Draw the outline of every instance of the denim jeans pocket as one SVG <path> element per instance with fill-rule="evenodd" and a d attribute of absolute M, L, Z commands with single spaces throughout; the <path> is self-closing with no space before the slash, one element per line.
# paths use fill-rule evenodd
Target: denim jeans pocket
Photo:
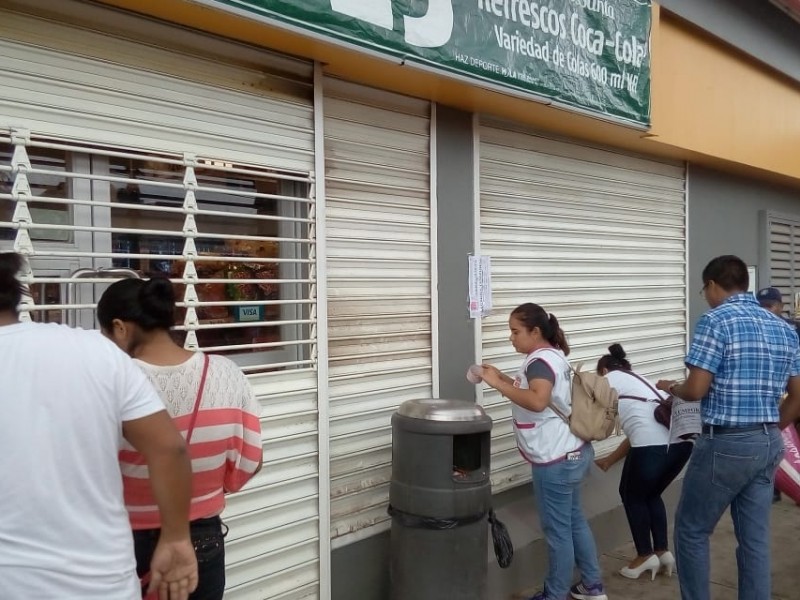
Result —
<path fill-rule="evenodd" d="M 584 479 L 590 465 L 587 456 L 581 455 L 579 459 L 573 460 L 565 460 L 558 464 L 558 469 L 559 475 L 558 480 L 563 484 L 571 486 L 580 485 Z"/>
<path fill-rule="evenodd" d="M 753 454 L 728 453 L 717 451 L 713 451 L 712 478 L 712 483 L 732 493 L 737 493 L 752 480 L 763 457 L 753 447 Z"/>

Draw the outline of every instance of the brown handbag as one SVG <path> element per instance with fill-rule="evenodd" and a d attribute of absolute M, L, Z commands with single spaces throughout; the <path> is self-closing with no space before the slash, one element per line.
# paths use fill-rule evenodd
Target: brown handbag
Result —
<path fill-rule="evenodd" d="M 671 416 L 673 400 L 671 395 L 665 399 L 661 398 L 660 393 L 644 378 L 631 371 L 624 370 L 622 371 L 634 377 L 646 385 L 655 394 L 655 398 L 652 399 L 629 396 L 620 396 L 624 398 L 634 399 L 647 402 L 653 400 L 656 404 L 654 411 L 654 417 L 657 422 L 669 430 L 671 426 Z"/>
<path fill-rule="evenodd" d="M 671 417 L 673 400 L 672 395 L 666 399 L 660 399 L 654 410 L 654 416 L 656 421 L 668 429 L 671 427 Z"/>

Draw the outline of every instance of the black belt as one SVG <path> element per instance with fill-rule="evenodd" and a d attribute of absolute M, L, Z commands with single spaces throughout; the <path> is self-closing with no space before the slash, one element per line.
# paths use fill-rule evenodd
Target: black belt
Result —
<path fill-rule="evenodd" d="M 768 428 L 777 427 L 777 423 L 762 423 L 758 424 L 754 424 L 738 426 L 729 426 L 707 425 L 702 425 L 702 433 L 706 434 L 709 433 L 716 435 L 742 433 L 756 431 L 767 431 Z"/>
<path fill-rule="evenodd" d="M 222 521 L 220 516 L 197 519 L 189 522 L 190 532 L 195 535 L 204 534 L 208 532 L 215 533 L 222 530 L 224 536 L 227 535 L 227 527 Z M 157 540 L 161 532 L 160 528 L 148 529 L 133 530 L 134 537 L 138 539 L 146 539 L 148 536 Z"/>

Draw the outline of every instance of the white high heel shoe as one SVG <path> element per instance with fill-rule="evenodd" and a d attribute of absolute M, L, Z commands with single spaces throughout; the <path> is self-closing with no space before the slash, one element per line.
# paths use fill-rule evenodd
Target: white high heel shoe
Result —
<path fill-rule="evenodd" d="M 660 564 L 660 568 L 663 569 L 667 576 L 671 577 L 675 569 L 676 561 L 674 555 L 669 551 L 667 551 L 659 557 Z"/>
<path fill-rule="evenodd" d="M 657 573 L 661 567 L 661 563 L 659 557 L 654 554 L 636 568 L 624 567 L 619 571 L 619 574 L 630 579 L 638 579 L 643 572 L 650 571 L 651 573 L 651 581 L 654 580 Z"/>

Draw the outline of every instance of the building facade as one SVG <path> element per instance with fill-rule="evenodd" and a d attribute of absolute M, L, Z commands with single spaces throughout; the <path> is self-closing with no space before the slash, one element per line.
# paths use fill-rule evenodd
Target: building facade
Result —
<path fill-rule="evenodd" d="M 752 266 L 758 286 L 778 285 L 788 297 L 800 290 L 793 266 L 800 224 L 800 71 L 800 26 L 769 2 L 668 0 L 633 14 L 630 1 L 553 1 L 529 14 L 500 2 L 477 2 L 472 9 L 493 22 L 490 42 L 512 54 L 558 62 L 555 40 L 574 34 L 584 53 L 614 56 L 626 75 L 599 61 L 583 77 L 615 88 L 608 97 L 550 82 L 509 84 L 505 73 L 484 74 L 434 60 L 428 50 L 405 57 L 401 40 L 424 49 L 447 43 L 403 2 L 319 2 L 351 23 L 367 23 L 361 40 L 342 35 L 290 2 L 7 0 L 0 8 L 0 247 L 29 255 L 32 298 L 24 307 L 29 318 L 94 328 L 93 305 L 110 278 L 168 274 L 181 288 L 180 335 L 188 347 L 227 354 L 247 372 L 263 407 L 264 469 L 243 491 L 228 498 L 228 594 L 231 599 L 388 598 L 388 486 L 391 473 L 391 415 L 404 400 L 433 396 L 480 402 L 492 418 L 492 482 L 497 508 L 510 526 L 517 553 L 511 571 L 491 570 L 493 598 L 533 585 L 541 543 L 529 490 L 530 471 L 516 451 L 508 403 L 463 378 L 468 365 L 487 361 L 511 371 L 519 362 L 507 340 L 507 315 L 518 303 L 536 301 L 558 316 L 570 339 L 575 361 L 591 365 L 613 342 L 623 342 L 638 370 L 654 377 L 680 377 L 691 324 L 702 311 L 699 272 L 708 259 L 722 253 L 738 253 Z M 493 310 L 483 318 L 469 318 L 468 256 L 490 256 Z M 613 476 L 591 479 L 586 508 L 599 528 L 618 507 Z M 600 21 L 626 25 L 626 15 L 638 22 L 638 35 L 609 37 L 609 47 L 596 45 Z M 430 2 L 427 12 L 457 28 L 465 22 L 448 2 Z M 380 29 L 398 32 L 383 51 L 363 42 Z M 582 21 L 558 17 L 571 11 L 595 16 Z M 525 25 L 530 36 L 506 28 Z"/>

